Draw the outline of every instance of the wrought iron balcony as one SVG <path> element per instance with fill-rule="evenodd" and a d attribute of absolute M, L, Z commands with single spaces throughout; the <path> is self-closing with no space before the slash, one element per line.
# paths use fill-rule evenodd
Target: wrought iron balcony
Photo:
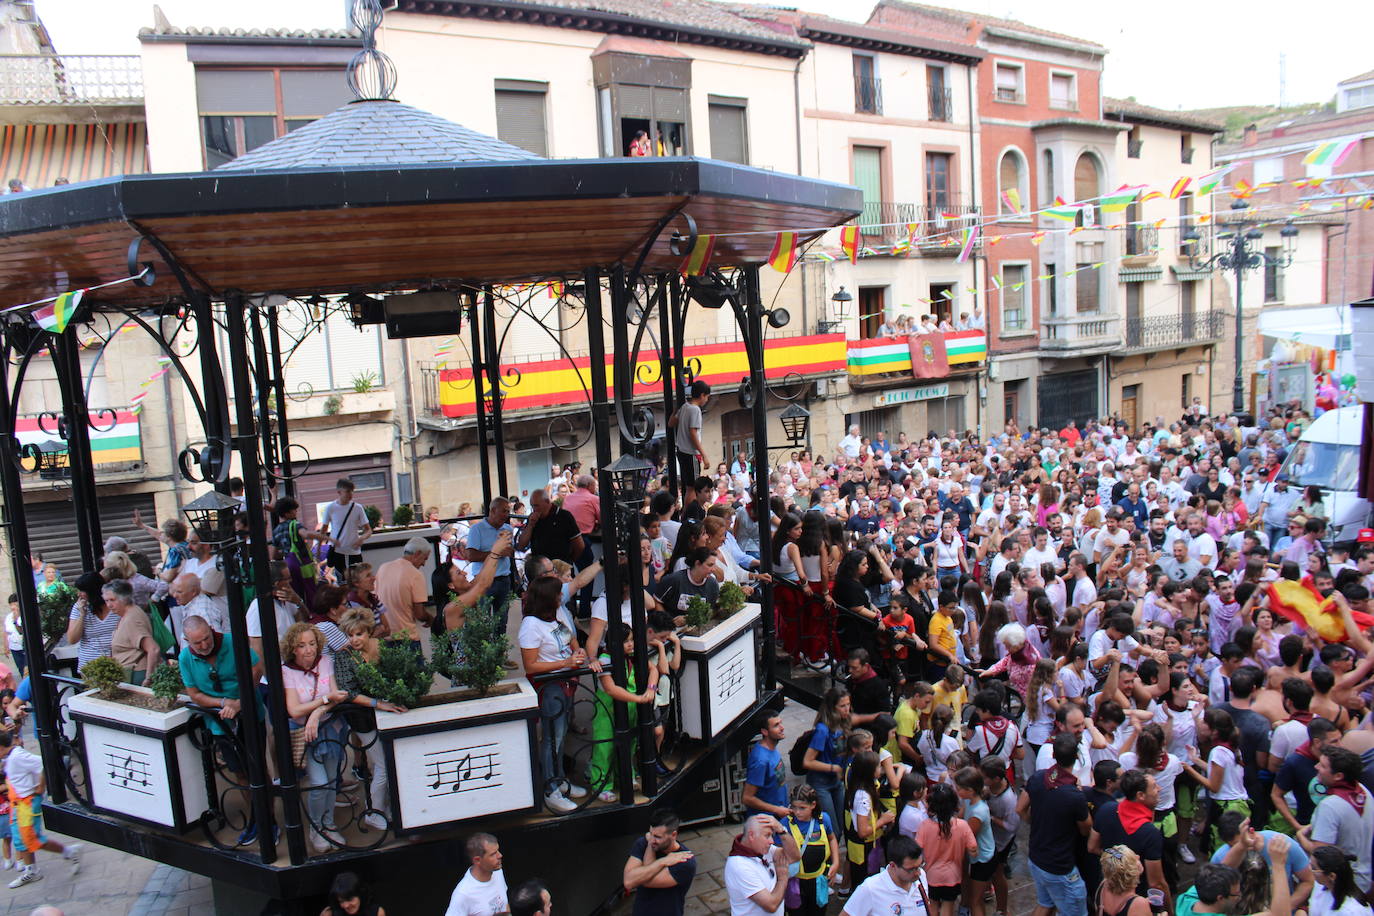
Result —
<path fill-rule="evenodd" d="M 855 112 L 864 113 L 882 115 L 882 90 L 881 79 L 873 77 L 862 77 L 855 74 Z"/>
<path fill-rule="evenodd" d="M 1158 255 L 1159 249 L 1159 230 L 1152 226 L 1127 226 L 1125 233 L 1125 256 L 1132 258 L 1152 258 Z"/>
<path fill-rule="evenodd" d="M 882 201 L 865 201 L 859 218 L 853 222 L 861 227 L 862 242 L 867 245 L 899 245 L 893 254 L 905 254 L 905 241 L 913 239 L 920 252 L 930 255 L 958 255 L 960 231 L 977 223 L 981 211 L 981 207 L 959 203 L 942 206 L 922 206 L 918 204 Z"/>
<path fill-rule="evenodd" d="M 1107 350 L 1116 348 L 1121 342 L 1119 317 L 1113 314 L 1091 313 L 1067 316 L 1053 316 L 1042 320 L 1041 346 L 1047 350 Z"/>
<path fill-rule="evenodd" d="M 1225 310 L 1212 310 L 1187 314 L 1128 318 L 1125 323 L 1124 351 L 1142 351 L 1175 347 L 1184 347 L 1218 341 L 1226 335 L 1229 316 Z"/>
<path fill-rule="evenodd" d="M 954 121 L 954 113 L 952 89 L 935 87 L 929 87 L 929 117 L 930 121 L 949 122 Z"/>
<path fill-rule="evenodd" d="M 144 97 L 141 60 L 137 55 L 0 55 L 0 105 L 34 106 L 55 105 L 126 105 L 141 104 Z"/>

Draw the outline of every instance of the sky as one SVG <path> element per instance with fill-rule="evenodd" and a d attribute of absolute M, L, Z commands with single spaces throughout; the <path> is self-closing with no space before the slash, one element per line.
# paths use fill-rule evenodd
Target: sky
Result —
<path fill-rule="evenodd" d="M 959 0 L 958 8 L 1012 19 L 1097 42 L 1107 47 L 1105 93 L 1168 109 L 1280 103 L 1280 57 L 1286 57 L 1286 103 L 1325 102 L 1333 98 L 1337 81 L 1374 69 L 1374 54 L 1366 43 L 1374 28 L 1374 3 L 1345 0 L 1309 0 L 1298 7 L 1272 0 L 1238 4 L 1209 0 L 1154 0 L 1144 3 L 1103 0 Z M 60 53 L 138 53 L 137 28 L 152 25 L 152 0 L 37 0 L 37 8 Z M 343 28 L 347 0 L 161 0 L 162 9 L 174 26 L 285 28 Z M 810 11 L 857 21 L 866 19 L 872 4 L 858 0 L 782 0 Z"/>

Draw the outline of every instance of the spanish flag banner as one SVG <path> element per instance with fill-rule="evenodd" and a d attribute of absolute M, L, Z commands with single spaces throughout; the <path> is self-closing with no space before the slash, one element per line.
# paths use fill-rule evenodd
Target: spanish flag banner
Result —
<path fill-rule="evenodd" d="M 778 234 L 771 252 L 768 258 L 768 263 L 774 270 L 786 274 L 790 272 L 796 264 L 798 252 L 798 233 L 785 231 Z"/>
<path fill-rule="evenodd" d="M 685 258 L 681 266 L 680 271 L 683 276 L 699 276 L 705 273 L 708 267 L 714 251 L 715 239 L 714 235 L 698 235 L 691 250 Z"/>
<path fill-rule="evenodd" d="M 81 302 L 86 290 L 78 289 L 58 296 L 52 304 L 36 310 L 32 314 L 34 321 L 44 330 L 56 334 L 62 334 Z"/>
<path fill-rule="evenodd" d="M 1231 192 L 1232 197 L 1236 199 L 1246 199 L 1252 196 L 1254 192 L 1254 187 L 1243 179 L 1238 179 Z"/>
<path fill-rule="evenodd" d="M 858 226 L 846 226 L 841 229 L 840 236 L 840 247 L 852 264 L 857 262 L 860 245 L 860 231 Z"/>
<path fill-rule="evenodd" d="M 1142 203 L 1157 199 L 1162 199 L 1164 196 L 1163 192 L 1156 190 L 1150 190 L 1140 197 L 1140 202 Z"/>
<path fill-rule="evenodd" d="M 1325 598 L 1310 584 L 1282 579 L 1268 585 L 1269 604 L 1272 609 L 1286 618 L 1303 627 L 1314 632 L 1327 642 L 1342 643 L 1348 639 L 1339 610 L 1332 599 Z M 1351 612 L 1357 626 L 1362 630 L 1374 625 L 1374 616 L 1360 612 Z"/>

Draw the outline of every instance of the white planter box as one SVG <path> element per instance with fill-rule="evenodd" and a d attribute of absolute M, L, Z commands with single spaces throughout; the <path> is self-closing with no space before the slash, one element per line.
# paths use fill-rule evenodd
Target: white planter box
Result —
<path fill-rule="evenodd" d="M 472 818 L 513 811 L 534 811 L 536 806 L 538 700 L 534 689 L 524 678 L 503 680 L 500 685 L 516 685 L 517 693 L 422 707 L 402 713 L 377 712 L 378 732 L 387 758 L 393 828 L 399 834 L 452 825 Z"/>
<path fill-rule="evenodd" d="M 71 697 L 67 707 L 77 726 L 90 803 L 94 808 L 144 823 L 184 832 L 199 824 L 210 806 L 202 753 L 193 745 L 190 735 L 193 713 L 182 707 L 166 712 L 138 708 L 98 698 L 92 690 Z M 150 696 L 150 689 L 124 684 L 122 689 Z"/>
<path fill-rule="evenodd" d="M 757 628 L 761 615 L 761 605 L 747 603 L 740 611 L 701 636 L 685 636 L 680 639 L 683 657 L 680 685 L 683 728 L 688 737 L 700 740 L 709 740 L 726 729 L 737 717 L 756 702 L 758 692 L 756 670 L 757 644 Z"/>

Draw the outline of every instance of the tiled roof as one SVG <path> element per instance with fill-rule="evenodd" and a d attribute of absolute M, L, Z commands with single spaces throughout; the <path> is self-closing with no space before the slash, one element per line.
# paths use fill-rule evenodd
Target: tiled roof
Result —
<path fill-rule="evenodd" d="M 747 42 L 751 40 L 801 50 L 807 46 L 805 42 L 735 14 L 725 5 L 702 0 L 476 0 L 461 3 L 451 0 L 399 0 L 397 10 L 409 13 L 493 18 L 559 27 L 598 29 L 596 20 L 649 26 L 670 32 L 682 32 L 684 41 L 692 35 L 719 36 Z M 512 10 L 520 13 L 519 21 L 508 15 Z M 560 11 L 580 15 L 561 15 Z M 644 37 L 661 37 L 651 34 Z"/>
<path fill-rule="evenodd" d="M 819 41 L 873 47 L 880 50 L 889 50 L 895 53 L 944 58 L 958 58 L 971 62 L 984 58 L 983 51 L 973 45 L 917 35 L 891 29 L 849 22 L 822 16 L 801 16 L 799 30 L 800 36 Z"/>
<path fill-rule="evenodd" d="M 1364 81 L 1367 80 L 1374 79 L 1374 70 L 1370 70 L 1370 71 L 1341 80 L 1339 84 Z"/>
<path fill-rule="evenodd" d="M 139 39 L 222 39 L 258 40 L 271 39 L 298 41 L 316 40 L 360 42 L 360 33 L 354 30 L 305 29 L 259 29 L 198 27 L 182 27 L 164 25 L 156 27 L 144 27 L 139 30 Z"/>
<path fill-rule="evenodd" d="M 1151 107 L 1129 100 L 1104 97 L 1102 101 L 1104 116 L 1110 119 L 1131 120 L 1184 128 L 1195 131 L 1213 133 L 1221 133 L 1225 126 L 1220 122 L 1204 118 L 1189 112 L 1173 111 Z"/>
<path fill-rule="evenodd" d="M 382 166 L 429 163 L 528 160 L 541 158 L 528 151 L 399 102 L 387 100 L 369 100 L 349 103 L 329 114 L 220 166 L 220 170 L 237 170 Z"/>
<path fill-rule="evenodd" d="M 991 26 L 1071 43 L 1099 48 L 1105 54 L 1106 48 L 1096 42 L 1078 37 L 1046 30 L 1017 20 L 996 17 L 949 8 L 909 2 L 905 0 L 879 0 L 879 6 L 887 6 L 898 9 L 905 8 L 916 10 L 934 16 L 967 23 L 975 22 L 983 26 Z"/>

